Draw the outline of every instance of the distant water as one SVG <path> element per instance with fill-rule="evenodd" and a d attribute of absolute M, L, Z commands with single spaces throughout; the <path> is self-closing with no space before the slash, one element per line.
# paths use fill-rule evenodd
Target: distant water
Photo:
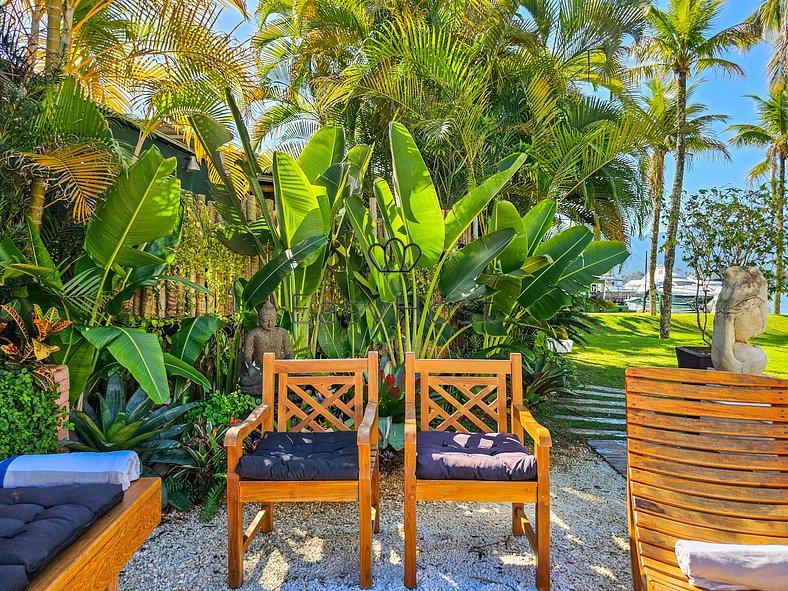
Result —
<path fill-rule="evenodd" d="M 646 238 L 640 239 L 636 237 L 631 237 L 629 250 L 631 254 L 621 270 L 614 269 L 610 274 L 619 275 L 625 275 L 638 273 L 638 278 L 642 277 L 646 272 L 646 263 L 648 259 L 648 254 L 650 246 L 650 239 Z M 689 270 L 683 260 L 683 253 L 678 246 L 676 254 L 676 273 L 691 274 L 691 270 Z M 788 294 L 784 294 L 781 300 L 781 312 L 788 315 Z M 657 264 L 662 265 L 664 261 L 663 253 L 660 252 L 657 259 Z M 664 233 L 660 233 L 660 241 L 664 242 Z M 773 302 L 769 302 L 770 311 L 773 311 Z"/>

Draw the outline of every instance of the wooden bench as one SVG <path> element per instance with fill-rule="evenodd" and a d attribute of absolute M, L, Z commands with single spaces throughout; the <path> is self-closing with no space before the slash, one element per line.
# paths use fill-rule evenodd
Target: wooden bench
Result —
<path fill-rule="evenodd" d="M 132 483 L 121 502 L 95 523 L 71 545 L 62 552 L 32 582 L 27 591 L 118 591 L 118 574 L 142 544 L 161 521 L 161 480 L 157 478 L 142 478 Z"/>
<path fill-rule="evenodd" d="M 634 589 L 638 591 L 684 591 L 696 589 L 678 566 L 674 548 L 678 539 L 731 544 L 788 544 L 788 380 L 715 371 L 656 368 L 629 368 L 626 373 L 628 466 L 627 475 L 629 528 Z"/>

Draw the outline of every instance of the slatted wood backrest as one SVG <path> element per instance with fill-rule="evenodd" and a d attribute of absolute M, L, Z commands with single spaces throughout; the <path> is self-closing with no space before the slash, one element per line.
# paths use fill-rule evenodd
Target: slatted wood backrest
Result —
<path fill-rule="evenodd" d="M 677 539 L 722 543 L 761 544 L 788 544 L 788 380 L 710 371 L 647 368 L 631 368 L 626 371 L 628 464 L 628 495 L 633 565 L 637 587 L 656 591 L 693 589 L 677 565 L 673 548 Z"/>
<path fill-rule="evenodd" d="M 522 403 L 522 390 L 521 379 L 522 363 L 520 354 L 512 354 L 509 360 L 437 359 L 416 359 L 414 353 L 406 353 L 406 404 L 410 406 L 415 417 L 417 373 L 419 386 L 420 430 L 453 430 L 459 432 L 507 432 L 507 378 L 514 373 L 512 392 L 512 403 Z"/>
<path fill-rule="evenodd" d="M 311 431 L 356 430 L 362 421 L 365 405 L 365 389 L 368 402 L 378 402 L 378 352 L 371 352 L 367 358 L 306 360 L 277 360 L 273 353 L 265 353 L 263 363 L 263 400 L 276 410 L 276 424 L 279 431 Z M 266 429 L 273 430 L 273 413 L 271 413 Z M 346 426 L 347 419 L 353 419 L 353 428 Z"/>

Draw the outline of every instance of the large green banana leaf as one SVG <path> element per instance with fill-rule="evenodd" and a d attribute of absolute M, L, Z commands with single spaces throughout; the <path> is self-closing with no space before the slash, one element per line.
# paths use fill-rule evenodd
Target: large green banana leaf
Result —
<path fill-rule="evenodd" d="M 287 154 L 282 152 L 277 152 L 274 156 L 273 164 L 274 190 L 277 213 L 277 220 L 285 247 L 289 247 L 303 240 L 317 236 L 324 235 L 324 228 L 320 205 L 310 182 L 295 160 Z"/>
<path fill-rule="evenodd" d="M 315 183 L 318 177 L 334 164 L 341 162 L 345 155 L 345 139 L 343 127 L 327 126 L 320 129 L 309 141 L 301 152 L 296 161 L 310 183 Z"/>
<path fill-rule="evenodd" d="M 486 208 L 489 203 L 509 181 L 525 162 L 526 154 L 521 154 L 506 159 L 504 168 L 473 189 L 461 199 L 455 203 L 445 220 L 445 227 L 444 250 L 452 249 L 460 237 L 478 215 Z"/>
<path fill-rule="evenodd" d="M 392 122 L 390 126 L 390 143 L 392 158 L 394 186 L 399 200 L 410 241 L 418 245 L 422 253 L 418 265 L 425 268 L 433 266 L 439 259 L 443 250 L 445 234 L 443 215 L 437 193 L 425 163 L 413 139 L 404 125 Z"/>
<path fill-rule="evenodd" d="M 343 328 L 339 322 L 323 322 L 319 325 L 318 332 L 318 342 L 325 355 L 329 358 L 334 359 L 346 358 L 351 356 L 351 347 L 348 336 L 348 332 Z"/>
<path fill-rule="evenodd" d="M 200 385 L 203 389 L 207 391 L 211 389 L 211 385 L 207 378 L 190 364 L 169 353 L 164 352 L 163 358 L 165 369 L 168 375 L 173 376 L 178 376 L 192 381 Z"/>
<path fill-rule="evenodd" d="M 535 251 L 536 256 L 550 257 L 551 263 L 535 271 L 523 279 L 523 290 L 518 299 L 519 304 L 526 308 L 529 314 L 538 320 L 546 320 L 552 317 L 563 307 L 571 303 L 571 295 L 557 286 L 565 270 L 579 257 L 592 241 L 593 236 L 590 230 L 582 226 L 575 226 L 559 233 L 539 245 Z"/>
<path fill-rule="evenodd" d="M 170 351 L 172 355 L 191 365 L 195 363 L 207 342 L 217 330 L 225 325 L 224 321 L 214 316 L 189 317 L 182 321 L 179 329 L 172 337 Z"/>
<path fill-rule="evenodd" d="M 502 252 L 515 236 L 515 230 L 507 228 L 496 231 L 481 237 L 455 253 L 446 261 L 442 271 L 439 283 L 439 291 L 442 297 L 448 302 L 459 301 L 467 298 L 480 287 L 476 280 L 488 264 Z"/>
<path fill-rule="evenodd" d="M 282 280 L 300 264 L 312 254 L 320 250 L 326 245 L 327 239 L 323 236 L 314 236 L 295 245 L 292 249 L 288 249 L 275 256 L 252 276 L 243 288 L 242 297 L 245 308 L 249 310 L 256 308 L 266 300 L 274 291 Z"/>
<path fill-rule="evenodd" d="M 565 291 L 573 295 L 588 289 L 592 283 L 618 265 L 622 264 L 629 257 L 629 253 L 623 243 L 614 241 L 594 241 L 583 251 L 582 255 L 570 264 L 560 278 L 558 286 Z"/>
<path fill-rule="evenodd" d="M 549 199 L 545 199 L 534 206 L 523 216 L 522 221 L 524 235 L 528 238 L 526 256 L 533 256 L 542 239 L 553 225 L 557 209 L 557 203 Z"/>
<path fill-rule="evenodd" d="M 500 256 L 499 260 L 502 273 L 510 273 L 521 268 L 528 255 L 528 236 L 524 234 L 523 223 L 519 213 L 516 208 L 510 201 L 499 200 L 494 203 L 489 222 L 489 232 L 504 228 L 513 228 L 518 234 Z"/>
<path fill-rule="evenodd" d="M 152 400 L 157 403 L 165 403 L 169 398 L 169 388 L 162 350 L 156 335 L 152 333 L 147 333 L 141 330 L 115 326 L 99 326 L 97 327 L 83 327 L 79 329 L 83 336 L 98 350 L 107 349 L 117 362 L 127 369 Z"/>
<path fill-rule="evenodd" d="M 132 247 L 170 235 L 178 221 L 180 210 L 180 184 L 175 174 L 176 158 L 163 159 L 157 148 L 153 147 L 147 151 L 126 172 L 121 174 L 116 182 L 107 192 L 106 199 L 95 209 L 95 217 L 88 226 L 85 241 L 85 250 L 98 265 L 107 270 L 117 265 L 135 267 L 161 263 L 161 259 Z"/>

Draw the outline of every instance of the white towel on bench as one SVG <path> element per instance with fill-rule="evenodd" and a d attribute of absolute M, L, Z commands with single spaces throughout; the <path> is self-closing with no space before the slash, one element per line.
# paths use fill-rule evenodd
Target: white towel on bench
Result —
<path fill-rule="evenodd" d="M 140 475 L 140 461 L 138 455 L 132 451 L 103 452 L 84 452 L 38 455 L 27 455 L 12 457 L 0 462 L 0 488 L 37 487 L 44 487 L 77 484 L 95 484 L 104 483 L 121 484 L 124 491 L 128 489 L 131 482 L 138 479 Z"/>
<path fill-rule="evenodd" d="M 788 545 L 746 545 L 722 544 L 682 540 L 678 540 L 675 545 L 675 552 L 678 564 L 682 571 L 688 578 L 691 585 L 710 591 L 785 591 L 788 587 Z"/>

